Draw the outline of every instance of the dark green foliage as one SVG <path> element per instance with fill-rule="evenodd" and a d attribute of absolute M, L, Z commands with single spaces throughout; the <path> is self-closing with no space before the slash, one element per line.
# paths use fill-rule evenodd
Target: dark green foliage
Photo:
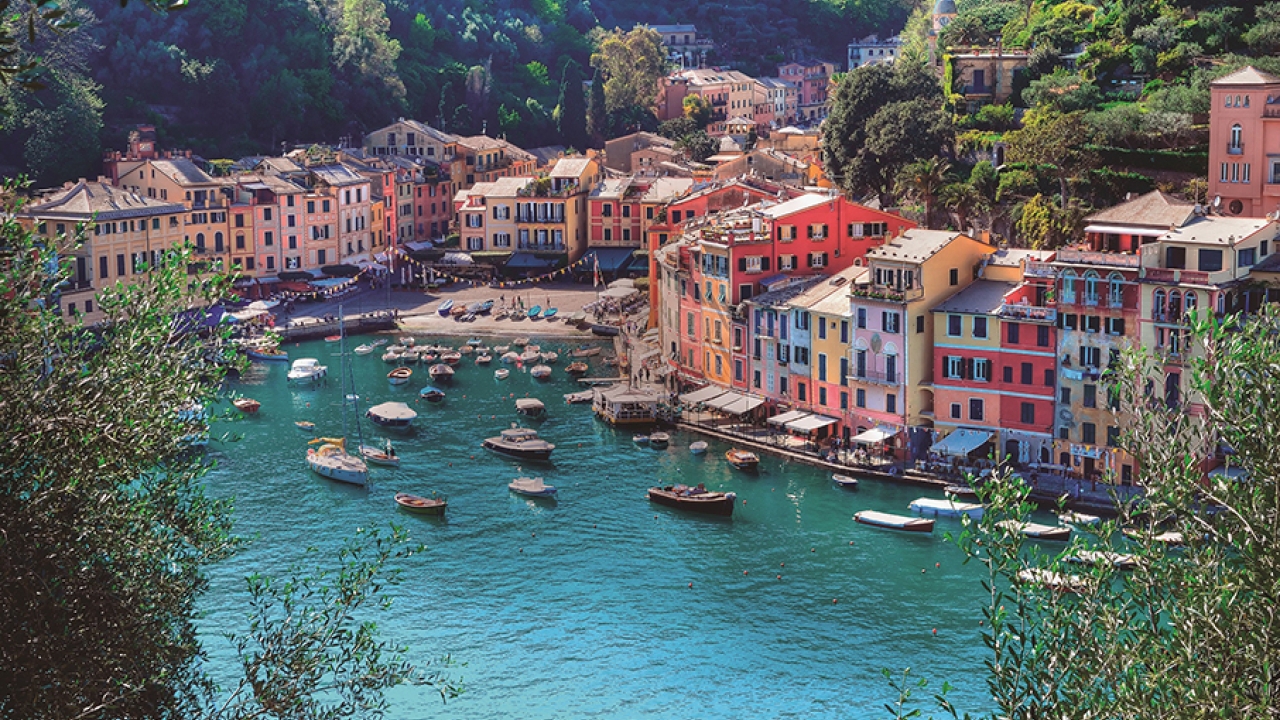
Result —
<path fill-rule="evenodd" d="M 588 146 L 586 107 L 583 90 L 583 81 L 581 67 L 575 60 L 569 60 L 565 65 L 562 75 L 560 90 L 558 129 L 564 144 L 581 152 L 586 150 Z"/>
<path fill-rule="evenodd" d="M 708 135 L 705 131 L 698 130 L 694 132 L 684 136 L 677 141 L 676 147 L 687 155 L 689 159 L 695 162 L 701 162 L 715 153 L 719 147 L 716 140 Z"/>
<path fill-rule="evenodd" d="M 597 68 L 593 75 L 587 106 L 587 128 L 593 147 L 602 147 L 608 132 L 609 120 L 605 102 L 604 83 L 599 69 Z"/>

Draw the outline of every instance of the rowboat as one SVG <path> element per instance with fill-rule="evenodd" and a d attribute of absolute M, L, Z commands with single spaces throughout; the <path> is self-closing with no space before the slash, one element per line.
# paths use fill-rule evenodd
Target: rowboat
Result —
<path fill-rule="evenodd" d="M 450 380 L 454 373 L 453 368 L 446 364 L 438 363 L 430 367 L 428 372 L 431 378 L 438 381 Z"/>
<path fill-rule="evenodd" d="M 552 351 L 542 352 L 542 362 L 549 364 L 553 364 L 557 362 L 559 358 L 558 353 Z"/>
<path fill-rule="evenodd" d="M 331 335 L 325 337 L 324 340 L 327 343 L 333 343 L 338 342 L 342 339 L 341 335 Z"/>
<path fill-rule="evenodd" d="M 695 441 L 689 445 L 690 454 L 699 455 L 706 453 L 709 445 L 704 441 Z"/>
<path fill-rule="evenodd" d="M 650 447 L 659 449 L 668 447 L 670 439 L 670 436 L 666 433 L 660 432 L 656 432 L 649 435 L 649 443 Z"/>
<path fill-rule="evenodd" d="M 545 319 L 550 319 L 554 317 L 558 312 L 557 308 L 553 307 L 549 307 L 544 310 L 542 316 Z"/>
<path fill-rule="evenodd" d="M 493 358 L 491 354 L 485 353 L 481 353 L 476 356 L 475 361 L 476 365 L 486 365 L 491 363 Z"/>
<path fill-rule="evenodd" d="M 569 364 L 566 368 L 566 372 L 572 375 L 582 375 L 589 371 L 589 366 L 584 362 L 580 361 L 576 361 Z"/>
<path fill-rule="evenodd" d="M 680 484 L 669 486 L 648 488 L 647 497 L 651 502 L 679 509 L 708 514 L 727 517 L 732 515 L 736 500 L 736 494 L 732 492 L 725 493 L 721 492 L 707 491 L 703 484 L 699 483 L 695 488 Z"/>
<path fill-rule="evenodd" d="M 427 498 L 406 493 L 397 493 L 394 499 L 401 508 L 411 513 L 417 514 L 439 516 L 444 515 L 447 507 L 447 499 L 440 497 Z"/>
<path fill-rule="evenodd" d="M 445 395 L 444 391 L 433 386 L 425 386 L 420 391 L 420 397 L 430 402 L 440 402 L 445 399 Z"/>
<path fill-rule="evenodd" d="M 448 317 L 454 306 L 454 301 L 451 299 L 447 299 L 438 307 L 437 311 L 439 315 Z"/>
<path fill-rule="evenodd" d="M 858 485 L 858 479 L 853 477 L 841 474 L 833 474 L 831 478 L 833 482 L 842 488 L 849 489 L 857 489 Z"/>
<path fill-rule="evenodd" d="M 536 319 L 540 316 L 542 309 L 540 305 L 534 305 L 528 310 L 527 314 L 530 319 Z"/>
<path fill-rule="evenodd" d="M 367 355 L 372 353 L 374 349 L 374 346 L 369 344 L 361 344 L 353 350 L 354 354 L 359 355 Z"/>
<path fill-rule="evenodd" d="M 570 357 L 581 358 L 599 355 L 602 349 L 598 346 L 585 346 L 585 345 L 570 351 Z"/>
<path fill-rule="evenodd" d="M 306 432 L 313 432 L 316 426 L 313 422 L 307 421 L 296 421 L 294 423 L 297 428 Z"/>
<path fill-rule="evenodd" d="M 546 485 L 541 477 L 532 478 L 526 477 L 520 477 L 513 480 L 508 486 L 509 490 L 518 494 L 531 497 L 550 497 L 556 494 L 556 487 L 551 485 Z"/>
<path fill-rule="evenodd" d="M 509 369 L 504 368 L 500 368 L 494 371 L 494 376 L 496 380 L 502 380 L 508 377 L 510 373 Z"/>
<path fill-rule="evenodd" d="M 260 402 L 250 398 L 235 398 L 232 402 L 237 409 L 247 414 L 255 414 L 260 408 Z"/>
<path fill-rule="evenodd" d="M 1072 529 L 1068 526 L 1052 526 L 1028 522 L 1020 522 L 1013 520 L 1002 520 L 996 524 L 1009 532 L 1018 532 L 1027 538 L 1050 541 L 1068 541 Z"/>
<path fill-rule="evenodd" d="M 360 455 L 368 462 L 379 465 L 393 467 L 399 467 L 400 463 L 400 459 L 393 449 L 389 440 L 383 448 L 367 445 L 360 445 L 359 450 Z"/>
<path fill-rule="evenodd" d="M 853 517 L 856 522 L 882 528 L 898 530 L 909 532 L 920 532 L 924 533 L 931 532 L 934 526 L 935 520 L 907 516 L 903 516 L 871 510 L 866 510 L 855 513 Z"/>
<path fill-rule="evenodd" d="M 398 367 L 388 373 L 387 377 L 391 385 L 399 385 L 408 384 L 413 372 L 412 368 L 404 367 Z"/>
<path fill-rule="evenodd" d="M 546 365 L 535 365 L 530 371 L 531 376 L 536 379 L 546 379 L 550 377 L 552 373 L 552 369 Z"/>
<path fill-rule="evenodd" d="M 287 352 L 281 350 L 277 347 L 265 346 L 248 348 L 247 355 L 251 360 L 255 360 L 267 362 L 287 362 L 289 359 Z"/>
<path fill-rule="evenodd" d="M 450 365 L 455 365 L 459 363 L 462 356 L 459 352 L 454 351 L 452 352 L 446 352 L 441 354 L 440 358 L 441 362 Z"/>
<path fill-rule="evenodd" d="M 735 448 L 726 452 L 725 456 L 729 463 L 738 469 L 746 471 L 754 471 L 758 468 L 759 457 L 750 451 L 740 450 Z"/>
<path fill-rule="evenodd" d="M 634 434 L 633 437 L 633 442 L 638 445 L 648 445 L 650 439 L 648 435 L 644 434 Z"/>
<path fill-rule="evenodd" d="M 962 503 L 949 500 L 941 500 L 921 497 L 909 503 L 909 508 L 914 512 L 935 517 L 954 517 L 967 516 L 975 521 L 982 518 L 984 511 L 983 505 L 973 503 Z"/>

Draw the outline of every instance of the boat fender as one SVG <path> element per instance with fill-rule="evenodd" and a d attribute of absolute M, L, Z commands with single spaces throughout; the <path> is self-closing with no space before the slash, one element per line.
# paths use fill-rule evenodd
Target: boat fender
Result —
<path fill-rule="evenodd" d="M 896 466 L 892 466 L 888 469 L 888 473 L 892 476 L 898 476 L 900 472 L 899 468 Z"/>

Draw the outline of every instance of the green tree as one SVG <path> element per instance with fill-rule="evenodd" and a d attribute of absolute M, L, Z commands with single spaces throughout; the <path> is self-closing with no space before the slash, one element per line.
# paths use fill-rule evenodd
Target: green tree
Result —
<path fill-rule="evenodd" d="M 887 104 L 876 112 L 866 124 L 867 139 L 862 151 L 849 169 L 853 181 L 879 194 L 884 202 L 891 196 L 896 178 L 903 168 L 915 161 L 951 152 L 954 133 L 949 116 L 931 101 L 922 99 Z"/>
<path fill-rule="evenodd" d="M 669 139 L 678 140 L 687 135 L 702 129 L 694 121 L 687 117 L 684 116 L 664 121 L 658 125 L 658 134 Z"/>
<path fill-rule="evenodd" d="M 404 99 L 405 87 L 397 73 L 396 63 L 401 51 L 400 41 L 389 38 L 390 23 L 383 0 L 342 0 L 341 12 L 336 24 L 333 42 L 333 57 L 338 69 L 353 69 L 360 84 L 371 84 L 397 101 Z"/>
<path fill-rule="evenodd" d="M 1097 166 L 1097 156 L 1085 146 L 1091 141 L 1088 128 L 1079 112 L 1065 115 L 1039 116 L 1030 120 L 1024 128 L 1006 134 L 1008 162 L 1023 162 L 1035 167 L 1043 166 L 1051 169 L 1060 186 L 1060 206 L 1065 207 L 1070 196 L 1070 183 L 1081 178 L 1090 170 Z"/>
<path fill-rule="evenodd" d="M 715 154 L 719 146 L 717 141 L 702 130 L 698 130 L 679 139 L 676 144 L 676 148 L 684 153 L 692 162 L 701 162 Z"/>
<path fill-rule="evenodd" d="M 1033 249 L 1053 249 L 1078 238 L 1083 230 L 1086 209 L 1073 199 L 1066 207 L 1058 205 L 1052 198 L 1037 193 L 1021 205 L 1016 212 L 1015 228 L 1022 242 Z"/>
<path fill-rule="evenodd" d="M 562 75 L 560 91 L 558 127 L 561 136 L 566 145 L 581 152 L 585 151 L 588 147 L 587 119 L 586 106 L 583 90 L 583 81 L 581 67 L 575 60 L 569 60 L 565 65 Z"/>
<path fill-rule="evenodd" d="M 925 205 L 925 229 L 933 228 L 934 207 L 940 193 L 950 180 L 950 163 L 946 160 L 935 156 L 930 158 L 909 163 L 897 175 L 897 191 L 899 195 L 918 200 Z"/>
<path fill-rule="evenodd" d="M 0 217 L 0 375 L 0 422 L 9 440 L 0 447 L 0 516 L 5 519 L 0 551 L 0 668 L 0 706 L 6 716 L 32 718 L 254 717 L 245 697 L 220 697 L 202 671 L 202 646 L 195 627 L 196 599 L 208 586 L 202 567 L 235 551 L 229 503 L 205 497 L 201 478 L 210 466 L 187 438 L 209 434 L 211 418 L 202 410 L 218 403 L 223 360 L 235 357 L 223 337 L 189 332 L 199 318 L 175 319 L 185 308 L 205 306 L 229 291 L 230 277 L 189 275 L 190 251 L 165 251 L 155 268 L 139 267 L 131 285 L 121 283 L 100 289 L 95 300 L 106 319 L 92 328 L 63 313 L 58 294 L 75 266 L 70 252 L 88 227 L 52 241 L 32 235 L 20 225 L 19 185 L 9 181 L 0 190 L 7 203 Z M 412 678 L 401 653 L 379 641 L 373 628 L 359 617 L 368 595 L 376 596 L 382 565 L 401 550 L 384 541 L 358 557 L 349 557 L 336 585 L 301 580 L 284 584 L 297 590 L 289 603 L 257 594 L 259 618 L 291 618 L 275 625 L 254 623 L 236 637 L 273 655 L 255 666 L 270 672 L 245 677 L 257 704 L 278 716 L 303 717 L 295 712 L 329 696 L 348 700 L 346 713 L 376 711 L 384 688 Z"/>
<path fill-rule="evenodd" d="M 600 68 L 595 68 L 588 100 L 587 113 L 587 127 L 593 145 L 598 148 L 603 146 L 608 130 L 608 112 L 606 106 L 604 84 Z"/>
<path fill-rule="evenodd" d="M 1280 51 L 1280 2 L 1268 2 L 1258 6 L 1256 10 L 1256 20 L 1253 26 L 1244 33 L 1241 39 L 1255 53 L 1263 55 L 1269 55 Z"/>
<path fill-rule="evenodd" d="M 683 115 L 694 123 L 697 129 L 704 129 L 710 124 L 712 117 L 712 109 L 709 103 L 699 95 L 689 95 L 684 98 L 682 102 L 682 107 Z"/>
<path fill-rule="evenodd" d="M 612 111 L 627 107 L 651 107 L 655 101 L 659 81 L 666 73 L 667 65 L 660 35 L 648 27 L 638 26 L 625 33 L 617 29 L 605 35 L 591 57 L 591 64 L 602 71 L 605 81 L 604 88 L 607 110 Z"/>
<path fill-rule="evenodd" d="M 1031 82 L 1029 86 L 1023 93 L 1023 99 L 1028 106 L 1036 108 L 1047 108 L 1055 112 L 1068 113 L 1093 109 L 1102 101 L 1102 95 L 1096 84 L 1075 73 L 1060 70 Z"/>

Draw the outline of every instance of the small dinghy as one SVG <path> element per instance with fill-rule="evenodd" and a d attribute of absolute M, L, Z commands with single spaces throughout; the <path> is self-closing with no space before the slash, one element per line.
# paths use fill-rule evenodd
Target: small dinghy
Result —
<path fill-rule="evenodd" d="M 445 514 L 447 506 L 447 499 L 440 497 L 427 498 L 406 493 L 397 493 L 394 500 L 402 509 L 415 514 L 440 516 Z"/>
<path fill-rule="evenodd" d="M 482 353 L 477 355 L 474 362 L 478 365 L 487 365 L 491 363 L 493 359 L 492 355 L 486 353 Z"/>
<path fill-rule="evenodd" d="M 1070 538 L 1071 532 L 1070 526 L 1052 526 L 1028 522 L 1020 522 L 1012 520 L 1003 520 L 996 523 L 997 525 L 1009 532 L 1017 532 L 1030 539 L 1065 542 Z"/>
<path fill-rule="evenodd" d="M 856 522 L 882 528 L 913 532 L 931 532 L 934 526 L 935 520 L 908 516 L 897 515 L 871 510 L 866 510 L 855 513 L 854 518 Z"/>
<path fill-rule="evenodd" d="M 232 402 L 235 407 L 242 412 L 248 414 L 256 414 L 260 408 L 259 401 L 249 398 L 235 398 Z"/>
<path fill-rule="evenodd" d="M 454 302 L 451 298 L 443 302 L 437 309 L 438 314 L 442 316 L 448 316 L 454 307 Z"/>
<path fill-rule="evenodd" d="M 510 372 L 507 368 L 500 368 L 494 371 L 494 375 L 495 379 L 500 380 L 506 379 L 509 376 Z"/>
<path fill-rule="evenodd" d="M 566 368 L 566 372 L 572 375 L 583 375 L 589 371 L 587 363 L 580 361 L 576 361 L 569 364 Z"/>
<path fill-rule="evenodd" d="M 691 443 L 689 447 L 690 453 L 696 455 L 701 455 L 706 453 L 708 449 L 708 444 L 704 441 L 696 441 Z"/>
<path fill-rule="evenodd" d="M 439 381 L 446 381 L 451 379 L 454 374 L 453 368 L 448 365 L 442 363 L 438 363 L 430 367 L 428 372 L 432 379 Z"/>
<path fill-rule="evenodd" d="M 648 445 L 650 441 L 650 436 L 643 434 L 637 434 L 633 436 L 633 442 L 638 445 Z"/>
<path fill-rule="evenodd" d="M 507 485 L 511 492 L 530 497 L 550 497 L 555 495 L 556 491 L 555 486 L 545 484 L 541 477 L 532 478 L 526 477 L 519 477 Z"/>
<path fill-rule="evenodd" d="M 656 432 L 649 435 L 649 445 L 651 448 L 660 449 L 668 447 L 669 443 L 670 437 L 667 433 L 660 432 Z"/>
<path fill-rule="evenodd" d="M 420 397 L 430 402 L 440 402 L 444 400 L 446 395 L 443 390 L 440 389 L 433 386 L 426 386 L 420 390 Z"/>
<path fill-rule="evenodd" d="M 355 348 L 353 352 L 357 355 L 367 355 L 372 353 L 374 349 L 374 346 L 370 344 L 361 344 Z"/>
<path fill-rule="evenodd" d="M 546 365 L 536 365 L 529 371 L 532 377 L 540 380 L 549 378 L 552 373 L 552 369 Z"/>
<path fill-rule="evenodd" d="M 395 467 L 399 467 L 400 463 L 400 458 L 395 452 L 389 440 L 383 448 L 375 446 L 365 445 L 360 445 L 359 450 L 360 456 L 370 463 L 384 466 Z"/>
<path fill-rule="evenodd" d="M 299 429 L 306 432 L 313 432 L 316 426 L 313 422 L 305 421 L 297 421 L 293 424 Z"/>
<path fill-rule="evenodd" d="M 399 367 L 388 373 L 387 378 L 391 385 L 403 385 L 409 382 L 413 372 L 412 368 L 404 367 Z"/>
<path fill-rule="evenodd" d="M 847 475 L 839 474 L 834 474 L 830 477 L 834 483 L 840 487 L 846 489 L 858 489 L 858 479 Z"/>

